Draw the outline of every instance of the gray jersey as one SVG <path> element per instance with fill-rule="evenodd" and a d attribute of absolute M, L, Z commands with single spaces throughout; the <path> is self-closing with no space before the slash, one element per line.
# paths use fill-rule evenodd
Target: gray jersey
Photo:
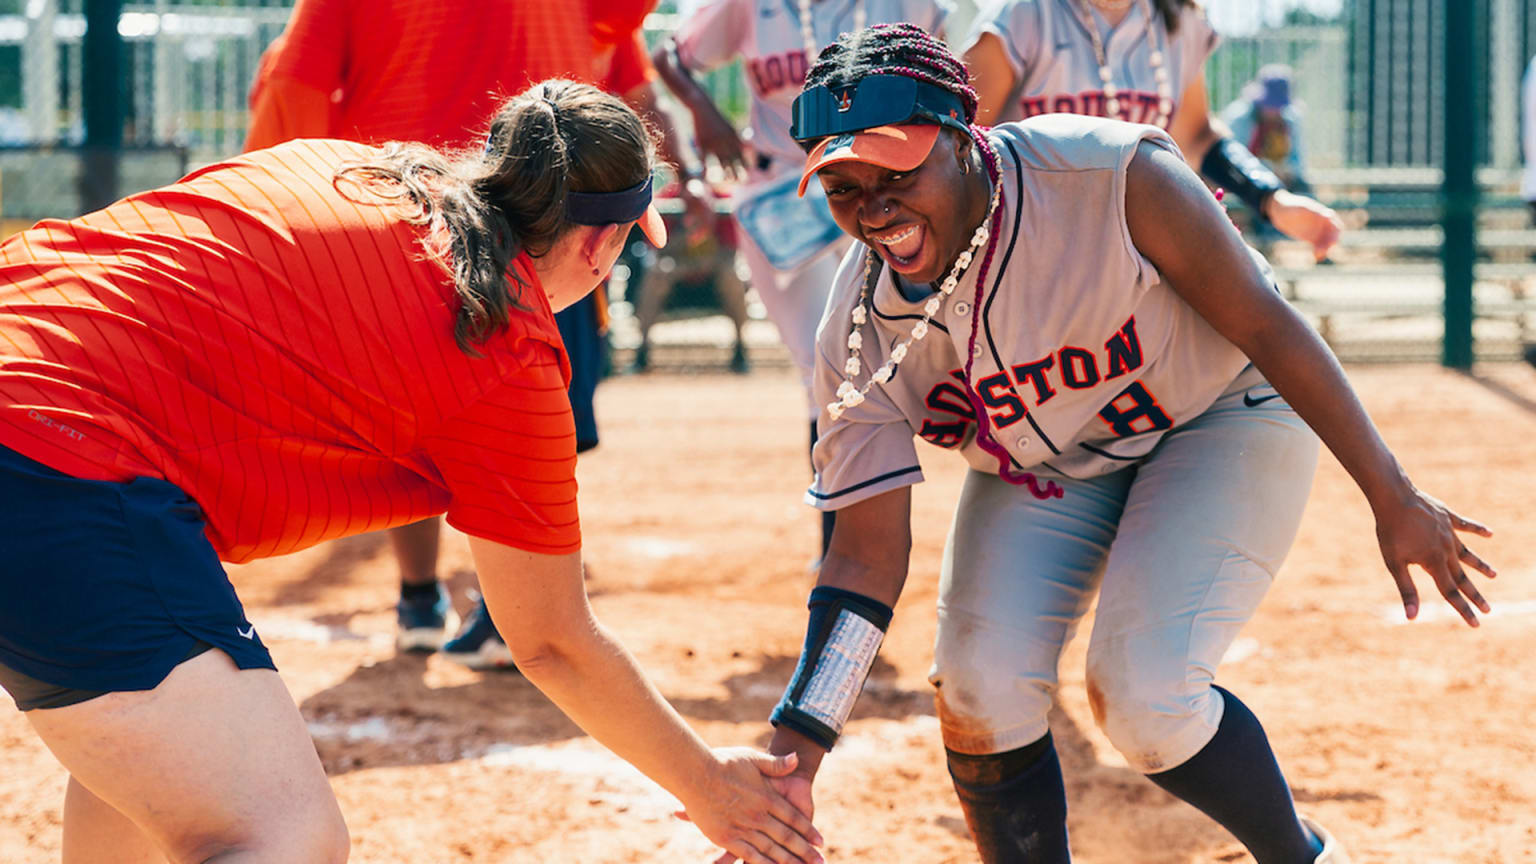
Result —
<path fill-rule="evenodd" d="M 1176 294 L 1132 243 L 1125 215 L 1125 171 L 1141 140 L 1178 152 L 1170 137 L 1152 127 L 1054 114 L 992 129 L 1002 169 L 1002 225 L 981 308 L 972 380 L 988 408 L 995 437 L 1021 469 L 1046 465 L 1072 477 L 1088 478 L 1132 464 L 1149 452 L 1166 431 L 1204 412 L 1247 364 L 1247 358 Z M 813 460 L 817 473 L 806 500 L 820 509 L 836 509 L 922 479 L 913 436 L 961 453 L 976 470 L 997 473 L 999 463 L 976 444 L 974 415 L 961 378 L 972 328 L 979 256 L 890 380 L 834 421 L 823 409 Z M 814 391 L 820 405 L 833 401 L 843 377 L 852 310 L 860 294 L 865 247 L 857 244 L 842 263 L 818 337 Z M 872 295 L 872 315 L 863 328 L 863 376 L 885 362 L 893 345 L 906 340 L 927 299 L 907 300 L 884 267 Z"/>
<path fill-rule="evenodd" d="M 1098 65 L 1084 15 L 1097 14 L 1085 0 L 994 0 L 977 15 L 965 46 L 967 50 L 987 31 L 1000 38 L 1015 76 L 1015 88 L 999 117 L 1000 121 L 1018 120 L 1050 112 L 1105 116 L 1105 102 Z M 1161 14 L 1154 13 L 1150 35 L 1148 25 L 1149 2 L 1135 2 L 1124 19 L 1102 41 L 1118 95 L 1121 120 L 1155 124 L 1158 114 L 1158 90 L 1151 61 L 1152 50 L 1162 50 L 1176 111 L 1186 89 L 1198 79 L 1204 64 L 1220 42 L 1199 6 L 1182 10 L 1177 31 L 1170 37 Z M 1095 18 L 1096 24 L 1104 34 L 1104 20 Z"/>
<path fill-rule="evenodd" d="M 682 64 L 692 70 L 704 71 L 723 65 L 740 55 L 752 97 L 750 116 L 751 142 L 756 151 L 774 161 L 769 173 L 800 172 L 806 155 L 789 135 L 792 102 L 801 90 L 809 67 L 799 17 L 799 0 L 703 0 L 686 12 L 674 37 Z M 911 22 L 934 34 L 940 33 L 951 6 L 949 0 L 815 0 L 812 5 L 813 29 L 818 50 L 855 26 L 857 5 L 864 4 L 866 24 Z"/>

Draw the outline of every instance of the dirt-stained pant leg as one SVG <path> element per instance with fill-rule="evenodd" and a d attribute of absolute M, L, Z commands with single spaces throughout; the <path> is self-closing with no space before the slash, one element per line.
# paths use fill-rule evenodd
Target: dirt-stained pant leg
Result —
<path fill-rule="evenodd" d="M 1253 370 L 1204 413 L 1167 436 L 1137 470 L 1105 568 L 1088 655 L 1088 690 L 1096 721 L 1132 767 L 1146 774 L 1182 765 L 1210 741 L 1221 719 L 1223 702 L 1211 687 L 1218 664 L 1242 627 L 1254 614 L 1295 538 L 1315 470 L 1318 446 L 1315 435 Z"/>
<path fill-rule="evenodd" d="M 1050 475 L 1065 488 L 1065 497 L 1043 501 L 991 474 L 971 470 L 966 478 L 942 564 L 935 657 L 931 674 L 946 747 L 955 752 L 978 755 L 1006 752 L 1040 739 L 1048 729 L 1047 716 L 1053 700 L 1060 654 L 1091 602 L 1104 561 L 1108 553 L 1133 472 L 1123 471 L 1087 481 Z"/>

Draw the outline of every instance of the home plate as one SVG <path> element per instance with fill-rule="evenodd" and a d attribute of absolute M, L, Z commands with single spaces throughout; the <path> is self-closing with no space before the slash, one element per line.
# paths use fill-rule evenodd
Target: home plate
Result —
<path fill-rule="evenodd" d="M 493 745 L 476 755 L 466 754 L 467 758 L 489 767 L 506 767 L 531 773 L 554 775 L 592 786 L 590 799 L 617 805 L 620 810 L 633 810 L 651 821 L 670 817 L 680 806 L 675 798 L 623 759 L 593 743 L 577 743 L 558 745 Z"/>
<path fill-rule="evenodd" d="M 387 645 L 393 643 L 393 636 L 387 633 L 367 634 L 356 633 L 346 628 L 321 624 L 310 620 L 287 618 L 272 618 L 253 621 L 263 640 L 282 640 L 308 642 L 316 644 L 329 644 L 334 642 L 363 641 L 373 644 Z"/>
<path fill-rule="evenodd" d="M 375 717 L 356 723 L 344 726 L 316 721 L 308 722 L 308 730 L 312 738 L 321 739 L 343 739 L 349 742 L 368 740 L 386 740 L 392 737 L 393 733 L 389 724 L 382 718 Z"/>
<path fill-rule="evenodd" d="M 694 544 L 684 541 L 658 537 L 644 536 L 627 536 L 620 540 L 621 545 L 630 553 L 639 557 L 658 559 L 682 557 L 691 554 L 696 550 Z"/>

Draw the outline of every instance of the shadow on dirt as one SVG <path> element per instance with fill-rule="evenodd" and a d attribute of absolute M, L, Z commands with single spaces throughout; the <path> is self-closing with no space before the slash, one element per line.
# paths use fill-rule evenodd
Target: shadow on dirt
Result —
<path fill-rule="evenodd" d="M 582 736 L 583 732 L 516 671 L 488 671 L 472 684 L 433 688 L 426 683 L 427 655 L 398 654 L 385 661 L 356 667 L 347 678 L 305 700 L 300 706 L 328 775 L 338 775 L 361 769 L 446 763 L 482 757 L 493 746 L 544 745 Z"/>
<path fill-rule="evenodd" d="M 423 655 L 398 654 L 385 661 L 355 668 L 347 678 L 305 700 L 300 706 L 328 774 L 337 775 L 361 769 L 442 763 L 482 757 L 491 748 L 547 745 L 582 736 L 581 730 L 519 673 L 508 671 L 488 671 L 471 684 L 433 688 L 426 683 L 427 664 L 434 661 Z M 690 720 L 749 724 L 747 734 L 765 743 L 771 730 L 767 720 L 798 658 L 768 656 L 753 671 L 732 676 L 721 682 L 728 696 L 716 699 L 669 698 L 676 709 Z M 934 713 L 931 692 L 897 689 L 895 667 L 879 659 L 853 717 L 897 719 Z"/>
<path fill-rule="evenodd" d="M 1491 378 L 1473 373 L 1463 373 L 1467 379 L 1511 403 L 1520 407 L 1529 413 L 1536 413 L 1536 401 L 1526 396 L 1507 385 Z M 1531 356 L 1536 357 L 1536 346 L 1533 346 Z M 1536 361 L 1532 361 L 1532 365 L 1536 365 Z"/>
<path fill-rule="evenodd" d="M 445 661 L 404 654 L 357 668 L 346 679 L 304 701 L 301 707 L 328 775 L 336 776 L 364 769 L 449 763 L 540 748 L 581 737 L 585 734 L 528 681 L 515 672 L 487 672 L 470 684 L 433 688 L 426 683 L 428 663 Z M 1247 854 L 1225 831 L 1191 807 L 1169 795 L 1105 751 L 1101 737 L 1089 735 L 1070 714 L 1057 708 L 1049 715 L 1052 732 L 1061 760 L 1068 794 L 1074 851 L 1085 857 L 1146 842 L 1176 854 L 1187 848 L 1187 861 L 1249 862 Z M 692 722 L 742 723 L 741 742 L 764 747 L 772 734 L 767 720 L 796 664 L 796 657 L 765 655 L 753 670 L 723 678 L 721 698 L 670 698 L 677 710 Z M 896 667 L 878 658 L 852 719 L 903 720 L 934 715 L 932 690 L 899 688 Z M 1354 790 L 1297 790 L 1296 797 L 1302 803 L 1380 800 L 1375 794 Z M 935 816 L 935 825 L 953 836 L 969 839 L 968 829 L 955 811 Z M 1113 815 L 1130 807 L 1154 816 L 1123 820 Z M 942 742 L 935 729 L 931 743 L 933 757 L 942 761 Z M 1155 823 L 1155 836 L 1136 836 Z M 496 770 L 520 770 L 503 762 Z"/>

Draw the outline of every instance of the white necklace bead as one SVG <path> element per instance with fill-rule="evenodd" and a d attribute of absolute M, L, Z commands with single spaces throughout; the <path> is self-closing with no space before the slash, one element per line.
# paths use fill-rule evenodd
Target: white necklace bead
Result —
<path fill-rule="evenodd" d="M 1133 2 L 1141 2 L 1147 18 L 1147 39 L 1152 48 L 1149 59 L 1158 95 L 1158 113 L 1155 125 L 1165 130 L 1169 127 L 1174 106 L 1172 89 L 1163 51 L 1157 45 L 1156 11 L 1144 0 L 1126 0 L 1122 2 L 1102 2 L 1098 0 L 1087 0 L 1101 9 L 1113 11 L 1126 8 Z M 1113 84 L 1113 72 L 1109 66 L 1106 51 L 1094 17 L 1086 7 L 1079 7 L 1079 16 L 1090 37 L 1105 98 L 1105 114 L 1112 118 L 1120 113 L 1119 89 Z"/>

